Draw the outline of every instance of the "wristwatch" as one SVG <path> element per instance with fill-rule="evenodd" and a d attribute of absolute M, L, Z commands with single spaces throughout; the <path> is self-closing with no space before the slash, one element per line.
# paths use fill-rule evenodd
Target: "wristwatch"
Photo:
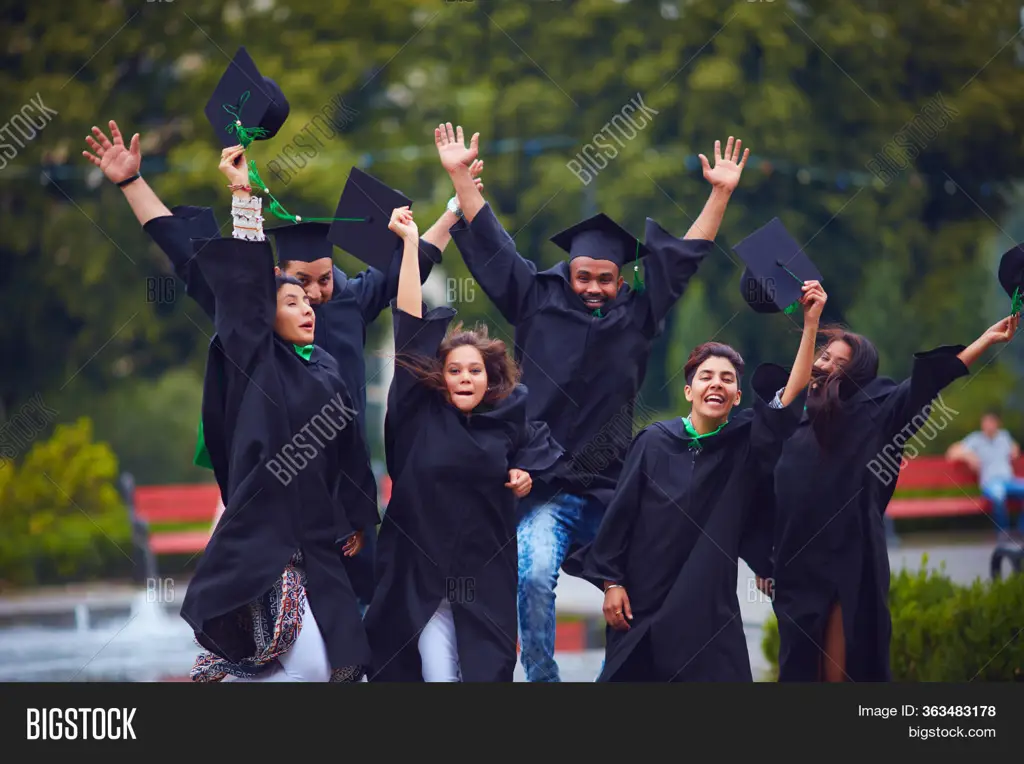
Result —
<path fill-rule="evenodd" d="M 457 197 L 453 196 L 449 201 L 447 205 L 447 210 L 460 218 L 464 217 L 461 209 L 458 204 Z"/>

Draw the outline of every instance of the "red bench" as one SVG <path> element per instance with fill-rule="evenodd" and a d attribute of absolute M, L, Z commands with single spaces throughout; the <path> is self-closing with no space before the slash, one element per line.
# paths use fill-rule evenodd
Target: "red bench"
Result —
<path fill-rule="evenodd" d="M 220 501 L 219 489 L 216 483 L 154 486 L 137 486 L 134 491 L 135 514 L 149 526 L 149 548 L 154 555 L 189 554 L 203 551 L 211 535 L 213 521 Z M 208 528 L 201 530 L 176 530 L 172 528 L 152 531 L 153 524 L 178 525 L 199 522 L 206 524 Z M 390 497 L 391 481 L 386 475 L 380 482 L 380 494 L 385 507 Z"/>
<path fill-rule="evenodd" d="M 886 514 L 893 519 L 903 519 L 948 516 L 961 516 L 983 514 L 990 511 L 990 502 L 978 493 L 978 480 L 976 474 L 964 464 L 948 462 L 943 456 L 921 456 L 905 461 L 897 482 L 895 496 L 889 503 Z M 900 496 L 901 492 L 912 490 L 932 490 L 959 488 L 958 495 L 946 497 L 912 497 Z M 1014 462 L 1014 472 L 1019 475 L 1024 475 L 1024 456 Z"/>
<path fill-rule="evenodd" d="M 134 497 L 137 516 L 150 526 L 149 547 L 155 555 L 196 553 L 204 549 L 210 536 L 210 529 L 181 531 L 172 529 L 152 531 L 153 524 L 169 525 L 201 522 L 211 526 L 219 503 L 220 494 L 217 483 L 209 484 L 154 486 L 140 486 L 136 488 Z"/>

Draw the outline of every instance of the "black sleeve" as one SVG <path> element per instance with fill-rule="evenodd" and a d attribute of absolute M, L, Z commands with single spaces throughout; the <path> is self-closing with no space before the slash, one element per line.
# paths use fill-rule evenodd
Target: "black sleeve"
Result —
<path fill-rule="evenodd" d="M 340 473 L 338 477 L 335 507 L 338 530 L 338 543 L 342 542 L 353 531 L 367 531 L 380 523 L 376 479 L 373 473 L 368 450 L 359 426 L 357 410 L 350 398 L 343 395 L 346 425 L 337 440 L 339 452 Z"/>
<path fill-rule="evenodd" d="M 883 418 L 889 440 L 900 434 L 907 439 L 911 438 L 930 415 L 930 406 L 943 389 L 956 379 L 969 374 L 969 370 L 957 356 L 966 348 L 962 345 L 941 347 L 915 354 L 911 376 L 899 384 L 881 405 L 880 410 L 868 411 Z M 897 444 L 901 449 L 904 444 Z"/>
<path fill-rule="evenodd" d="M 403 249 L 399 245 L 394 254 L 389 272 L 385 274 L 375 268 L 368 268 L 357 276 L 349 280 L 350 288 L 354 291 L 365 325 L 371 324 L 388 305 L 397 297 L 398 283 L 403 253 Z M 435 265 L 441 263 L 442 255 L 440 249 L 421 238 L 419 242 L 419 265 L 421 284 L 426 281 Z"/>
<path fill-rule="evenodd" d="M 674 237 L 653 220 L 647 217 L 644 245 L 650 250 L 641 265 L 644 275 L 644 291 L 634 300 L 635 310 L 639 311 L 638 323 L 645 328 L 648 335 L 654 336 L 660 333 L 665 319 L 681 297 L 700 264 L 713 248 L 713 241 L 702 239 L 682 239 Z M 629 283 L 634 263 L 631 261 L 622 268 L 622 275 Z"/>
<path fill-rule="evenodd" d="M 536 309 L 537 291 L 536 266 L 518 253 L 514 241 L 497 219 L 488 203 L 480 211 L 469 224 L 463 217 L 450 229 L 450 233 L 464 260 L 473 278 L 509 323 L 515 325 Z"/>
<path fill-rule="evenodd" d="M 643 496 L 646 484 L 645 455 L 649 435 L 646 428 L 638 434 L 627 451 L 623 468 L 614 493 L 605 512 L 593 542 L 578 551 L 562 566 L 566 573 L 585 579 L 603 591 L 605 581 L 622 584 L 628 589 L 628 584 L 625 580 L 625 564 L 632 536 L 635 521 Z"/>
<path fill-rule="evenodd" d="M 196 255 L 196 261 L 215 298 L 215 329 L 229 362 L 245 371 L 253 355 L 265 344 L 273 341 L 274 323 L 277 309 L 273 254 L 269 243 L 226 238 L 208 242 Z"/>
<path fill-rule="evenodd" d="M 557 464 L 564 453 L 562 447 L 553 437 L 547 424 L 541 421 L 530 421 L 525 424 L 516 452 L 512 456 L 510 463 L 511 468 L 523 470 L 529 473 L 534 480 Z"/>
<path fill-rule="evenodd" d="M 186 292 L 210 318 L 214 319 L 214 295 L 201 270 L 195 257 L 185 221 L 172 215 L 153 218 L 143 226 L 144 230 L 167 256 L 171 263 L 175 274 L 186 285 Z"/>
<path fill-rule="evenodd" d="M 762 474 L 772 474 L 782 450 L 784 441 L 795 432 L 801 420 L 806 399 L 806 388 L 785 408 L 774 408 L 770 405 L 780 388 L 784 389 L 788 381 L 789 372 L 776 364 L 761 364 L 752 375 L 752 386 L 754 393 L 753 418 L 751 428 L 751 446 L 752 468 Z"/>
<path fill-rule="evenodd" d="M 393 300 L 392 309 L 394 328 L 395 357 L 394 374 L 388 396 L 388 416 L 394 420 L 400 421 L 410 418 L 425 397 L 437 393 L 423 384 L 419 378 L 402 364 L 400 360 L 431 360 L 436 358 L 438 349 L 445 336 L 449 323 L 456 314 L 454 309 L 442 306 L 426 312 L 422 318 L 418 318 L 399 309 Z"/>

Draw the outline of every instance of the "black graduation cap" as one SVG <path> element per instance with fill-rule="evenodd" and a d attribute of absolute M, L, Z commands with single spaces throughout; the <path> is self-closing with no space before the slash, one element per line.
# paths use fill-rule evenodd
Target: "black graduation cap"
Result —
<path fill-rule="evenodd" d="M 1020 313 L 1024 296 L 1024 246 L 1019 245 L 1002 254 L 998 274 L 1000 284 L 1012 301 L 1011 314 Z"/>
<path fill-rule="evenodd" d="M 360 169 L 352 167 L 327 236 L 330 242 L 371 266 L 385 273 L 389 271 L 395 253 L 402 240 L 388 228 L 394 208 L 412 207 L 412 200 Z"/>
<path fill-rule="evenodd" d="M 324 258 L 333 258 L 333 245 L 327 236 L 331 224 L 324 222 L 300 222 L 264 230 L 275 238 L 278 262 L 289 261 L 311 262 Z"/>
<path fill-rule="evenodd" d="M 571 261 L 577 257 L 584 256 L 599 260 L 610 260 L 620 267 L 649 254 L 649 249 L 634 236 L 604 213 L 600 213 L 552 236 L 550 240 L 568 253 Z"/>
<path fill-rule="evenodd" d="M 803 281 L 822 280 L 820 273 L 777 217 L 733 247 L 746 265 L 741 281 L 741 291 L 745 300 L 752 309 L 760 313 L 772 313 L 789 310 L 803 295 Z"/>
<path fill-rule="evenodd" d="M 180 205 L 173 207 L 170 211 L 174 217 L 184 220 L 187 225 L 190 239 L 212 239 L 220 237 L 220 228 L 213 213 L 212 208 Z"/>
<path fill-rule="evenodd" d="M 223 147 L 239 145 L 248 145 L 249 139 L 264 140 L 273 137 L 281 129 L 289 114 L 290 106 L 279 86 L 271 79 L 262 75 L 243 45 L 239 48 L 215 89 L 205 108 L 205 113 Z"/>

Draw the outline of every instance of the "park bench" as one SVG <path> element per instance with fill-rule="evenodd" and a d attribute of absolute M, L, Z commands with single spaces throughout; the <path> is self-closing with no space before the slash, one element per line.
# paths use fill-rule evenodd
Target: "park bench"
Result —
<path fill-rule="evenodd" d="M 991 510 L 990 502 L 979 493 L 977 475 L 963 463 L 950 463 L 942 456 L 920 456 L 906 461 L 898 476 L 895 496 L 889 503 L 886 513 L 888 517 L 895 519 L 907 519 L 978 515 L 987 513 Z M 912 496 L 907 492 L 944 491 L 952 495 L 944 496 Z M 1024 456 L 1014 462 L 1015 474 L 1024 475 Z M 1011 513 L 1014 506 L 1014 500 L 1010 500 Z"/>
<path fill-rule="evenodd" d="M 131 474 L 121 476 L 121 492 L 128 508 L 133 530 L 133 542 L 140 557 L 146 577 L 155 576 L 155 557 L 170 555 L 194 555 L 204 550 L 212 533 L 212 525 L 221 498 L 217 483 L 144 486 L 135 486 Z M 384 475 L 378 482 L 382 503 L 385 507 L 390 497 L 390 480 Z M 201 528 L 187 527 L 202 524 Z"/>

